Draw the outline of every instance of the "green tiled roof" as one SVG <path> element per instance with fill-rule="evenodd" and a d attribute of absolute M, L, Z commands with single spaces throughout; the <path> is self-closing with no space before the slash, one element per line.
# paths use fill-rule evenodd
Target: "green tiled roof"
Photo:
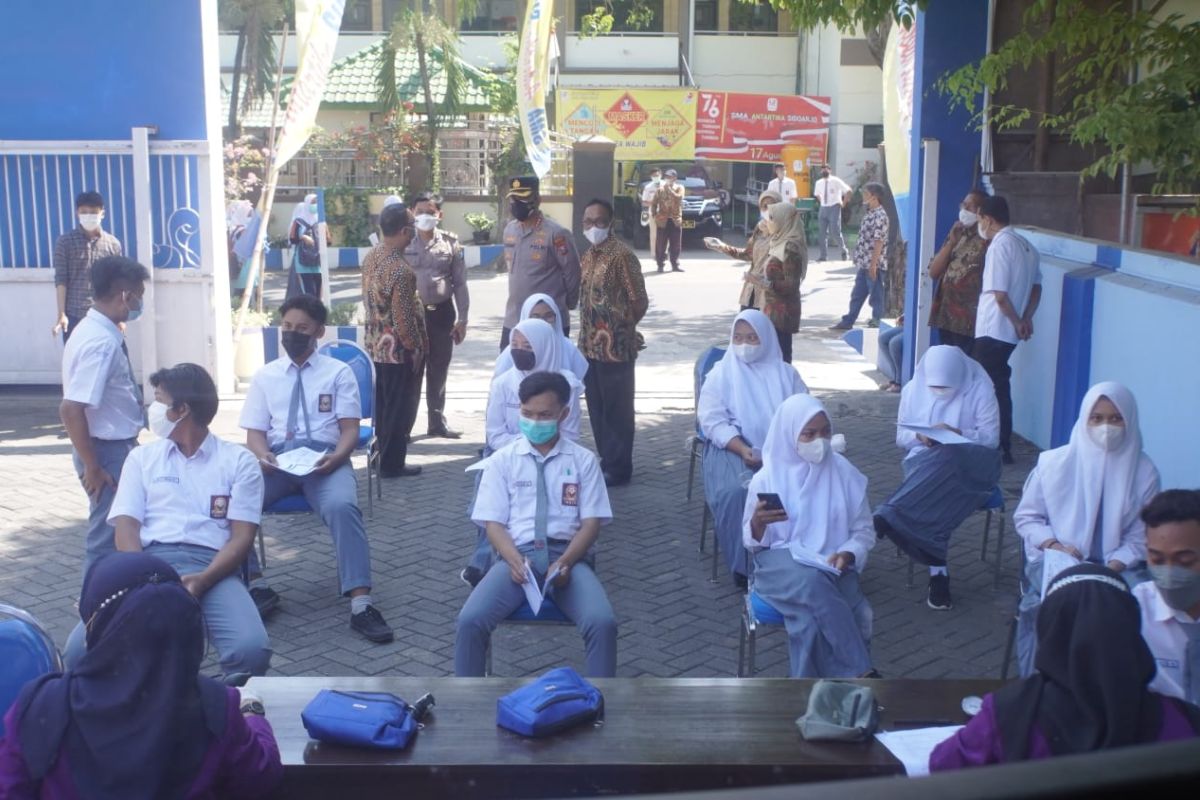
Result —
<path fill-rule="evenodd" d="M 382 39 L 376 43 L 336 61 L 331 67 L 322 105 L 342 108 L 353 107 L 368 107 L 374 109 L 379 107 L 376 85 L 384 43 Z M 401 101 L 412 101 L 418 109 L 423 108 L 424 97 L 421 85 L 418 58 L 415 50 L 399 51 L 396 56 L 396 73 L 397 93 Z M 487 77 L 484 72 L 460 60 L 464 81 L 463 110 L 480 111 L 491 107 L 486 91 Z M 442 52 L 437 48 L 427 51 L 427 64 L 432 74 L 431 89 L 434 102 L 440 104 L 444 98 L 446 86 Z"/>

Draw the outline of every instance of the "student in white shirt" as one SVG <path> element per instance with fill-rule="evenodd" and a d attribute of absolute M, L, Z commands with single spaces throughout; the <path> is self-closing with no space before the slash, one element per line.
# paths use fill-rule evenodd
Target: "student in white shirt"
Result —
<path fill-rule="evenodd" d="M 1146 578 L 1141 566 L 1146 557 L 1145 525 L 1138 514 L 1160 490 L 1160 476 L 1151 459 L 1143 452 L 1136 400 L 1128 389 L 1114 381 L 1095 384 L 1084 396 L 1068 445 L 1043 452 L 1029 475 L 1013 518 L 1015 528 L 1024 541 L 1026 565 L 1017 631 L 1017 655 L 1022 677 L 1033 673 L 1036 650 L 1036 621 L 1040 604 L 1046 551 L 1059 551 L 1072 559 L 1104 565 L 1120 574 L 1132 586 Z"/>
<path fill-rule="evenodd" d="M 980 201 L 978 231 L 981 237 L 990 242 L 986 252 L 981 295 L 978 303 L 974 343 L 971 354 L 986 370 L 994 385 L 1000 412 L 1000 441 L 1004 463 L 1011 464 L 1012 407 L 1009 359 L 1020 341 L 1028 340 L 1033 334 L 1033 319 L 1041 299 L 1039 255 L 1032 245 L 1009 227 L 1010 216 L 1007 201 L 1000 196 L 989 196 Z"/>
<path fill-rule="evenodd" d="M 647 226 L 649 233 L 649 252 L 652 256 L 656 251 L 656 242 L 657 226 L 650 213 L 650 207 L 661 184 L 662 178 L 661 168 L 653 167 L 649 174 L 649 181 L 642 190 L 641 194 L 642 216 L 648 220 Z"/>
<path fill-rule="evenodd" d="M 216 648 L 223 676 L 234 684 L 266 673 L 272 654 L 265 629 L 240 575 L 262 515 L 263 476 L 254 456 L 242 446 L 218 439 L 208 428 L 218 409 L 217 389 L 209 373 L 196 364 L 184 363 L 154 373 L 149 379 L 156 391 L 149 412 L 151 429 L 159 439 L 132 452 L 127 459 L 108 520 L 114 526 L 117 550 L 129 552 L 143 551 L 166 562 L 178 572 L 185 588 L 200 601 L 208 636 Z M 82 653 L 84 637 L 82 624 L 68 646 L 72 662 Z"/>
<path fill-rule="evenodd" d="M 841 221 L 842 207 L 852 191 L 851 187 L 838 177 L 832 174 L 830 166 L 827 164 L 822 167 L 821 178 L 815 183 L 813 195 L 821 205 L 818 213 L 820 252 L 820 261 L 827 260 L 828 251 L 827 244 L 831 238 L 836 248 L 841 250 L 843 260 L 848 259 L 848 251 L 842 234 Z"/>
<path fill-rule="evenodd" d="M 786 175 L 786 168 L 784 164 L 775 164 L 774 169 L 774 177 L 768 184 L 767 191 L 779 194 L 784 203 L 794 206 L 798 196 L 796 181 Z"/>
<path fill-rule="evenodd" d="M 520 390 L 522 436 L 487 459 L 471 519 L 486 528 L 488 539 L 500 557 L 470 594 L 456 622 L 455 675 L 461 677 L 483 677 L 487 644 L 494 628 L 524 603 L 525 563 L 529 564 L 539 583 L 558 570 L 548 597 L 576 624 L 586 643 L 586 674 L 590 677 L 613 677 L 616 669 L 617 626 L 611 604 L 591 565 L 591 549 L 602 525 L 611 521 L 612 514 L 599 461 L 591 451 L 561 436 L 558 427 L 568 418 L 571 390 L 565 377 L 558 373 L 537 372 L 523 379 Z"/>
<path fill-rule="evenodd" d="M 85 544 L 84 574 L 96 557 L 114 550 L 113 529 L 107 520 L 122 467 L 129 453 L 137 446 L 137 438 L 144 425 L 142 390 L 135 377 L 120 324 L 134 321 L 142 314 L 145 283 L 151 277 L 145 267 L 135 261 L 118 255 L 98 259 L 91 269 L 93 305 L 67 341 L 62 362 L 63 399 L 58 410 L 72 444 L 75 469 L 90 502 Z"/>
<path fill-rule="evenodd" d="M 1193 704 L 1200 704 L 1200 490 L 1172 489 L 1157 495 L 1141 512 L 1141 519 L 1146 527 L 1147 561 L 1152 580 L 1138 585 L 1133 590 L 1141 608 L 1141 633 L 1157 664 L 1157 673 L 1149 688 L 1162 694 L 1183 699 Z"/>
<path fill-rule="evenodd" d="M 356 378 L 347 364 L 316 352 L 318 341 L 324 336 L 327 311 L 323 303 L 311 295 L 299 295 L 286 301 L 280 309 L 281 343 L 287 354 L 265 365 L 255 376 L 244 403 L 240 424 L 247 432 L 247 445 L 262 464 L 265 477 L 264 508 L 289 495 L 302 493 L 330 530 L 337 558 L 341 594 L 351 598 L 351 628 L 371 642 L 385 643 L 393 640 L 393 633 L 371 601 L 371 551 L 357 500 L 357 485 L 350 459 L 358 443 L 361 408 Z M 300 478 L 277 468 L 276 454 L 301 447 L 326 452 L 313 471 Z M 279 603 L 278 595 L 263 580 L 255 552 L 250 553 L 251 593 L 263 614 Z"/>

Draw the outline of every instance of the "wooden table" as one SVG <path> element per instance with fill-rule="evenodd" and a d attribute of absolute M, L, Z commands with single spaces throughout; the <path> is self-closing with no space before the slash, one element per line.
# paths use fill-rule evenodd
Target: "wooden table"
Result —
<path fill-rule="evenodd" d="M 900 763 L 875 740 L 864 743 L 813 743 L 802 740 L 793 721 L 804 713 L 812 681 L 783 679 L 610 679 L 593 681 L 605 695 L 605 724 L 579 728 L 548 739 L 527 739 L 495 726 L 496 700 L 529 679 L 383 678 L 313 678 L 254 678 L 248 686 L 262 696 L 279 744 L 286 773 L 284 797 L 415 797 L 478 798 L 590 796 L 601 794 L 697 790 L 827 780 L 903 773 Z M 300 712 L 320 688 L 392 692 L 411 702 L 428 691 L 436 695 L 436 708 L 408 750 L 374 751 L 333 746 L 310 741 L 301 723 Z M 963 723 L 966 719 L 960 707 L 963 696 L 985 694 L 1001 684 L 994 680 L 871 680 L 883 709 L 880 728 L 888 730 L 908 719 L 910 726 Z"/>

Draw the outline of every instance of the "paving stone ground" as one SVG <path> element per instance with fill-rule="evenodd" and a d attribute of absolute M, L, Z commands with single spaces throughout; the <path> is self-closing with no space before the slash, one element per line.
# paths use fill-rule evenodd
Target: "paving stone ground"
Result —
<path fill-rule="evenodd" d="M 456 577 L 475 535 L 465 513 L 472 483 L 464 473 L 482 442 L 484 401 L 499 332 L 507 281 L 486 269 L 473 271 L 471 329 L 451 368 L 448 413 L 463 440 L 425 439 L 423 410 L 409 454 L 425 470 L 420 477 L 388 481 L 369 520 L 376 602 L 397 632 L 394 644 L 371 645 L 348 630 L 348 602 L 338 597 L 330 537 L 312 514 L 267 519 L 268 574 L 284 602 L 267 624 L 275 652 L 271 670 L 278 675 L 451 675 L 455 617 L 469 591 Z M 711 539 L 704 555 L 697 550 L 703 491 L 699 473 L 691 501 L 685 499 L 689 460 L 686 442 L 693 429 L 692 364 L 699 351 L 727 337 L 742 272 L 732 261 L 688 249 L 682 274 L 656 274 L 651 260 L 643 260 L 652 304 L 643 327 L 648 347 L 639 363 L 634 483 L 610 492 L 616 519 L 600 536 L 599 571 L 619 618 L 619 676 L 730 676 L 735 675 L 742 596 L 720 568 L 718 582 L 709 582 Z M 10 388 L 0 390 L 0 600 L 33 612 L 62 644 L 75 622 L 86 504 L 57 415 L 58 389 Z M 981 677 L 998 675 L 1015 597 L 1017 545 L 1008 522 L 999 587 L 993 588 L 993 561 L 979 560 L 984 514 L 976 514 L 954 536 L 950 561 L 955 606 L 946 613 L 925 606 L 925 577 L 918 566 L 914 587 L 906 587 L 907 564 L 887 542 L 875 547 L 862 584 L 875 612 L 874 661 L 885 677 Z M 900 479 L 900 451 L 893 445 L 897 396 L 878 391 L 879 373 L 825 329 L 842 313 L 854 274 L 846 261 L 812 265 L 805 286 L 805 323 L 796 340 L 796 365 L 849 441 L 848 457 L 869 476 L 871 503 L 881 502 Z M 565 661 L 582 667 L 583 644 L 572 627 L 504 625 L 493 638 L 496 675 L 532 675 Z M 786 675 L 787 657 L 781 628 L 760 636 L 757 662 L 762 676 Z M 1037 451 L 1019 441 L 1016 467 L 1005 467 L 1002 483 L 1010 514 Z M 214 430 L 239 442 L 240 397 L 224 398 Z M 335 301 L 358 299 L 357 274 L 335 277 Z M 360 496 L 366 507 L 365 461 L 359 456 Z"/>

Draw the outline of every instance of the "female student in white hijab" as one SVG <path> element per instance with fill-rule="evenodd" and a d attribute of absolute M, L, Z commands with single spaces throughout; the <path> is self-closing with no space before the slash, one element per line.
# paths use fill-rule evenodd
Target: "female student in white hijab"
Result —
<path fill-rule="evenodd" d="M 1054 573 L 1081 561 L 1104 565 L 1119 573 L 1131 587 L 1147 579 L 1145 529 L 1139 513 L 1160 490 L 1160 476 L 1154 464 L 1143 451 L 1136 400 L 1128 389 L 1117 382 L 1100 382 L 1085 394 L 1068 444 L 1042 453 L 1025 483 L 1022 498 L 1014 514 L 1014 524 L 1024 543 L 1026 562 L 1018 620 L 1017 641 L 1018 662 L 1022 676 L 1033 674 L 1036 651 L 1036 624 L 1047 558 Z"/>
<path fill-rule="evenodd" d="M 742 523 L 744 545 L 752 552 L 755 566 L 751 590 L 782 614 L 789 639 L 789 676 L 811 678 L 875 677 L 869 651 L 872 623 L 872 611 L 858 583 L 875 540 L 866 492 L 868 479 L 843 456 L 831 450 L 831 422 L 820 401 L 801 393 L 785 400 L 773 417 L 763 447 L 763 467 L 751 480 Z M 773 510 L 763 495 L 777 494 L 783 508 Z"/>
<path fill-rule="evenodd" d="M 896 444 L 907 451 L 903 464 L 904 480 L 891 497 L 876 509 L 874 518 L 877 534 L 892 538 L 905 553 L 931 569 L 926 603 L 937 611 L 952 607 L 946 558 L 951 534 L 972 513 L 981 507 L 994 490 L 1002 469 L 999 441 L 999 412 L 992 382 L 982 367 L 956 347 L 946 345 L 929 348 L 901 393 Z M 956 435 L 952 443 L 938 443 L 933 432 L 916 433 L 904 424 L 924 426 Z"/>
<path fill-rule="evenodd" d="M 744 586 L 751 567 L 741 541 L 742 513 L 746 500 L 746 484 L 751 474 L 762 466 L 762 449 L 772 417 L 781 403 L 794 394 L 808 392 L 807 387 L 794 367 L 783 360 L 777 335 L 769 319 L 760 310 L 748 309 L 738 314 L 732 325 L 728 350 L 704 380 L 697 405 L 697 420 L 707 444 L 703 458 L 703 470 L 706 502 L 713 515 L 715 540 L 737 585 Z"/>
<path fill-rule="evenodd" d="M 522 321 L 533 318 L 542 320 L 557 330 L 561 330 L 560 312 L 556 303 L 552 297 L 543 293 L 535 293 L 529 296 L 522 306 L 519 318 Z M 582 383 L 589 366 L 587 360 L 572 341 L 567 336 L 561 336 L 559 353 L 560 357 L 558 369 L 569 370 Z M 504 347 L 496 361 L 493 378 L 512 367 L 511 346 Z"/>
<path fill-rule="evenodd" d="M 294 208 L 289 230 L 289 240 L 292 245 L 292 260 L 288 278 L 286 298 L 305 294 L 320 297 L 322 281 L 319 246 L 317 241 L 318 201 L 316 193 L 310 193 Z"/>

